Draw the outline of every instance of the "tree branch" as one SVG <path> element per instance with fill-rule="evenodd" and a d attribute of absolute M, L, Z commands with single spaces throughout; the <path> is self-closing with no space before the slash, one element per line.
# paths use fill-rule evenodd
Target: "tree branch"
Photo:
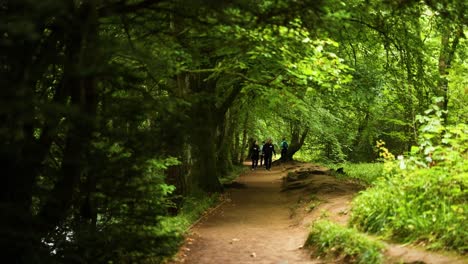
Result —
<path fill-rule="evenodd" d="M 361 24 L 379 33 L 385 37 L 385 39 L 389 40 L 397 49 L 398 50 L 402 50 L 396 41 L 388 35 L 388 32 L 384 31 L 377 27 L 361 20 L 356 19 L 353 18 L 345 19 L 347 21 L 348 21 Z"/>
<path fill-rule="evenodd" d="M 263 85 L 268 85 L 270 84 L 277 79 L 280 75 L 280 74 L 277 75 L 273 78 L 269 80 L 265 81 L 260 81 L 250 78 L 244 74 L 243 73 L 228 71 L 224 71 L 220 69 L 216 69 L 212 68 L 214 69 L 208 69 L 188 70 L 183 70 L 184 72 L 191 73 L 207 73 L 222 72 L 226 74 L 236 76 L 241 78 L 244 80 L 254 84 Z"/>
<path fill-rule="evenodd" d="M 165 0 L 143 0 L 139 2 L 131 4 L 127 4 L 125 0 L 123 0 L 118 2 L 111 5 L 102 7 L 98 9 L 98 16 L 100 17 L 104 17 L 117 14 L 124 14 L 136 12 L 145 9 L 147 9 L 152 6 L 156 4 L 158 4 L 164 1 Z"/>

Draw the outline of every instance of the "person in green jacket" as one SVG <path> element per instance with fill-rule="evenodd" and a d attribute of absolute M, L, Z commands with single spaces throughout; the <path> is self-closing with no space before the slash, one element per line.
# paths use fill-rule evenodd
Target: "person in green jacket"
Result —
<path fill-rule="evenodd" d="M 286 159 L 287 152 L 288 148 L 288 143 L 287 143 L 285 138 L 284 137 L 280 145 L 281 149 L 281 158 L 279 158 L 283 161 L 287 160 Z"/>
<path fill-rule="evenodd" d="M 263 147 L 265 143 L 265 141 L 262 141 L 262 144 L 260 146 L 260 154 L 259 152 L 260 158 L 259 156 L 260 160 L 260 167 L 264 166 L 263 165 L 264 157 L 264 152 Z"/>

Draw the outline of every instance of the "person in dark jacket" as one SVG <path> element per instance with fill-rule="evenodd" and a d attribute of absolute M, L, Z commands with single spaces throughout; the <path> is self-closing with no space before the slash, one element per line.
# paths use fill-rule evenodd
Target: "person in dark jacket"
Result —
<path fill-rule="evenodd" d="M 257 168 L 258 164 L 259 155 L 260 151 L 260 148 L 257 141 L 253 141 L 255 142 L 253 143 L 250 152 L 251 152 L 252 168 L 250 169 L 255 170 Z"/>
<path fill-rule="evenodd" d="M 276 153 L 270 137 L 264 145 L 263 144 L 263 149 L 265 162 L 265 166 L 267 170 L 269 170 L 271 169 L 272 161 L 272 157 L 273 153 L 276 157 Z"/>

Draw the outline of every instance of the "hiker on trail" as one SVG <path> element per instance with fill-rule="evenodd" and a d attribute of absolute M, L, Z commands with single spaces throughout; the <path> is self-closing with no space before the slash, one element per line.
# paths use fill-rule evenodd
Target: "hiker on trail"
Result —
<path fill-rule="evenodd" d="M 276 157 L 276 153 L 270 137 L 264 145 L 263 144 L 263 149 L 265 162 L 265 166 L 267 170 L 269 170 L 271 169 L 272 161 L 272 156 L 274 153 Z"/>
<path fill-rule="evenodd" d="M 258 164 L 259 155 L 260 151 L 260 148 L 257 141 L 254 141 L 253 145 L 252 146 L 250 152 L 251 152 L 252 168 L 250 169 L 255 170 L 257 168 Z"/>
<path fill-rule="evenodd" d="M 264 155 L 263 147 L 265 143 L 265 141 L 262 141 L 262 143 L 260 147 L 260 167 L 264 166 L 263 165 Z"/>
<path fill-rule="evenodd" d="M 281 158 L 279 158 L 283 161 L 287 160 L 286 159 L 287 151 L 288 147 L 288 143 L 287 143 L 285 138 L 284 137 L 280 145 L 281 149 Z"/>

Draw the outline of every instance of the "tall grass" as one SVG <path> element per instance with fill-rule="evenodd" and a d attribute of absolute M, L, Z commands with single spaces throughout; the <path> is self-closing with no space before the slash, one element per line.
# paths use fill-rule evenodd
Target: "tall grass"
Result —
<path fill-rule="evenodd" d="M 368 186 L 372 185 L 378 178 L 383 176 L 383 170 L 384 166 L 383 163 L 344 163 L 340 164 L 335 164 L 327 166 L 333 169 L 343 168 L 344 174 L 338 173 L 333 174 L 338 178 L 343 179 L 351 179 L 356 181 L 363 185 Z"/>
<path fill-rule="evenodd" d="M 183 206 L 178 215 L 161 217 L 159 227 L 153 232 L 157 232 L 161 237 L 167 237 L 166 241 L 161 241 L 161 247 L 165 248 L 165 255 L 166 260 L 173 256 L 178 250 L 184 239 L 184 237 L 191 226 L 195 222 L 210 208 L 220 202 L 220 197 L 218 194 L 208 195 L 206 193 L 199 191 L 192 194 L 192 196 L 185 198 Z M 159 263 L 158 261 L 150 263 Z"/>
<path fill-rule="evenodd" d="M 229 172 L 229 174 L 219 178 L 220 182 L 223 184 L 230 183 L 236 179 L 242 174 L 251 169 L 249 167 L 242 165 L 235 165 L 234 167 L 233 165 L 232 171 Z"/>
<path fill-rule="evenodd" d="M 381 180 L 373 187 L 360 194 L 353 202 L 351 223 L 363 231 L 381 234 L 403 242 L 412 242 L 417 241 L 427 243 L 430 248 L 441 249 L 439 248 L 453 249 L 463 253 L 468 252 L 468 174 L 451 175 L 446 171 L 438 169 L 422 169 L 403 175 L 396 175 L 386 180 Z"/>
<path fill-rule="evenodd" d="M 371 240 L 366 236 L 351 228 L 347 228 L 326 220 L 317 220 L 312 226 L 307 240 L 304 246 L 312 248 L 321 256 L 338 258 L 343 263 L 367 263 L 377 264 L 383 262 L 383 256 L 382 252 L 384 248 L 383 244 L 379 242 Z"/>
<path fill-rule="evenodd" d="M 185 198 L 184 203 L 178 215 L 165 217 L 162 219 L 166 230 L 164 231 L 172 232 L 180 236 L 184 235 L 191 225 L 201 217 L 207 210 L 215 205 L 220 202 L 220 196 L 217 194 L 208 195 L 200 191 L 196 193 L 189 197 Z"/>
<path fill-rule="evenodd" d="M 388 159 L 385 163 L 385 177 L 378 179 L 373 186 L 360 194 L 353 202 L 351 218 L 351 224 L 364 231 L 377 233 L 404 242 L 417 242 L 434 249 L 449 249 L 464 253 L 468 253 L 468 161 L 468 125 L 460 123 L 453 126 L 444 126 L 441 118 L 442 114 L 438 112 L 437 116 L 419 117 L 428 124 L 421 127 L 420 132 L 419 146 L 414 146 L 408 156 L 400 157 L 398 162 L 392 155 L 387 155 Z M 384 154 L 389 152 L 383 149 Z"/>

